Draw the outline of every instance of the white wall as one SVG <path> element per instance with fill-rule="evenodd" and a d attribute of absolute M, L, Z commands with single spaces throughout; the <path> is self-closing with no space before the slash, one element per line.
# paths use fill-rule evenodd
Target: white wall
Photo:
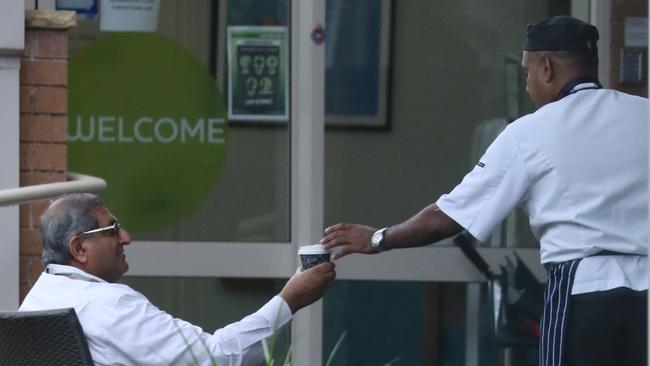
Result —
<path fill-rule="evenodd" d="M 0 173 L 0 189 L 17 187 L 19 183 L 19 78 L 20 54 L 24 46 L 24 0 L 3 0 L 2 10 L 0 14 Z M 17 206 L 0 208 L 0 295 L 0 310 L 15 310 L 18 304 L 19 262 L 19 215 Z"/>
<path fill-rule="evenodd" d="M 2 0 L 2 11 L 0 11 L 0 55 L 15 54 L 23 50 L 24 38 L 24 0 Z"/>

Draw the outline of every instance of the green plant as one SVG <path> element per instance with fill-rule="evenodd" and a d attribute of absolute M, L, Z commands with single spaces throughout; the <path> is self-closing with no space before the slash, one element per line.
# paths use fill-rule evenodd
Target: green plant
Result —
<path fill-rule="evenodd" d="M 340 346 L 345 338 L 347 334 L 347 331 L 344 331 L 337 341 L 330 354 L 326 363 L 326 366 L 330 366 L 330 365 L 334 358 Z"/>
<path fill-rule="evenodd" d="M 173 323 L 178 333 L 179 333 L 188 349 L 192 357 L 194 365 L 200 365 L 199 360 L 188 340 L 176 323 Z M 217 360 L 209 353 L 209 349 L 207 345 L 203 339 L 199 335 L 198 339 L 201 341 L 202 345 L 206 351 L 211 362 L 212 366 L 220 366 Z"/>
<path fill-rule="evenodd" d="M 275 340 L 273 339 L 271 348 L 269 349 L 266 339 L 264 339 L 260 342 L 262 342 L 263 351 L 264 353 L 266 366 L 290 366 L 291 346 L 293 345 L 290 345 L 285 355 L 284 360 L 282 364 L 276 364 L 276 360 L 273 354 Z M 274 335 L 272 338 L 275 338 L 275 333 Z"/>
<path fill-rule="evenodd" d="M 291 366 L 291 354 L 292 344 L 290 344 L 283 359 L 282 363 L 277 363 L 278 361 L 275 354 L 275 348 L 277 337 L 279 333 L 278 328 L 275 328 L 270 340 L 270 346 L 266 339 L 261 340 L 265 362 L 265 366 Z M 204 355 L 197 355 L 191 346 L 189 341 L 177 325 L 175 325 L 177 330 L 187 347 L 192 357 L 194 365 L 200 365 L 199 358 Z M 335 357 L 335 356 L 347 334 L 347 330 L 339 338 L 329 355 L 325 366 L 330 366 Z M 209 348 L 202 337 L 198 337 L 205 351 L 205 357 L 208 357 L 212 366 L 221 366 L 213 355 L 209 352 Z M 389 362 L 386 366 L 390 366 Z"/>

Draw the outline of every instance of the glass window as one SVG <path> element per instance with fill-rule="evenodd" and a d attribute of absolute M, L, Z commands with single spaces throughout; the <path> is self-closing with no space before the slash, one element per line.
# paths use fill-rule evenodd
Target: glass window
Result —
<path fill-rule="evenodd" d="M 383 23 L 381 31 L 390 35 L 389 91 L 381 102 L 388 106 L 387 128 L 380 129 L 357 125 L 352 117 L 344 128 L 328 128 L 325 137 L 325 226 L 341 222 L 358 222 L 380 227 L 401 222 L 452 189 L 474 165 L 485 149 L 508 122 L 532 110 L 520 70 L 521 48 L 526 24 L 541 20 L 549 16 L 570 13 L 569 1 L 434 1 L 392 1 L 391 17 Z M 512 365 L 535 365 L 535 350 L 526 350 L 508 353 L 490 343 L 489 330 L 484 324 L 467 324 L 467 311 L 484 311 L 486 307 L 467 309 L 467 284 L 340 280 L 326 295 L 324 305 L 324 329 L 323 352 L 325 358 L 343 332 L 348 332 L 338 356 L 341 365 L 382 365 L 400 356 L 392 365 L 465 365 L 468 329 L 479 329 L 479 365 L 502 365 L 507 358 Z M 494 233 L 485 245 L 498 246 L 536 247 L 537 243 L 529 230 L 527 217 L 514 212 Z M 390 278 L 400 268 L 376 267 L 378 277 Z M 436 263 L 431 263 L 431 271 L 437 271 Z M 373 257 L 364 257 L 363 261 L 374 261 Z"/>
<path fill-rule="evenodd" d="M 106 0 L 97 17 L 82 17 L 70 34 L 69 169 L 105 178 L 109 185 L 103 196 L 109 206 L 137 240 L 290 242 L 290 118 L 267 122 L 265 112 L 257 112 L 253 120 L 243 121 L 226 120 L 229 71 L 227 29 L 231 26 L 245 26 L 263 38 L 268 34 L 261 27 L 280 27 L 285 38 L 278 52 L 284 52 L 277 82 L 288 84 L 289 43 L 288 0 L 258 2 L 203 0 L 192 1 L 160 0 L 159 9 L 123 9 Z M 248 82 L 256 84 L 255 96 L 261 95 L 262 81 L 268 86 L 267 94 L 282 94 L 287 101 L 290 96 L 288 88 L 279 91 L 272 88 L 270 78 L 264 80 L 256 75 L 235 80 L 232 84 Z M 150 23 L 139 18 L 128 22 L 121 16 L 137 14 L 153 17 L 153 26 L 143 32 L 139 27 Z M 269 63 L 263 63 L 262 73 L 276 73 Z M 258 102 L 264 98 L 248 98 L 245 103 Z"/>
<path fill-rule="evenodd" d="M 283 50 L 289 55 L 288 0 L 258 2 L 217 0 L 159 0 L 159 8 L 132 9 L 124 2 L 114 9 L 100 8 L 98 16 L 80 15 L 78 25 L 70 31 L 69 92 L 69 169 L 107 179 L 108 189 L 102 194 L 108 206 L 136 241 L 290 242 L 290 117 L 280 121 L 266 121 L 263 115 L 257 120 L 225 121 L 227 114 L 229 70 L 227 33 L 229 26 L 245 26 L 256 32 L 261 27 L 282 27 L 287 38 Z M 247 278 L 161 277 L 126 276 L 123 282 L 144 294 L 156 306 L 211 333 L 254 312 L 279 292 L 286 280 Z M 129 23 L 110 12 L 124 10 L 123 5 L 132 13 L 154 17 L 148 20 L 136 19 Z M 279 333 L 276 353 L 284 355 L 290 346 L 290 330 Z M 272 65 L 266 62 L 262 74 L 267 75 Z M 155 260 L 157 254 L 153 251 L 146 254 Z M 285 57 L 286 69 L 290 58 Z"/>
<path fill-rule="evenodd" d="M 324 309 L 325 329 L 323 341 L 324 365 L 337 341 L 344 335 L 338 351 L 334 355 L 335 365 L 416 365 L 425 364 L 422 359 L 427 357 L 421 344 L 421 339 L 430 329 L 425 327 L 423 321 L 428 315 L 424 313 L 427 300 L 423 295 L 427 289 L 426 284 L 412 282 L 338 281 L 328 291 Z"/>

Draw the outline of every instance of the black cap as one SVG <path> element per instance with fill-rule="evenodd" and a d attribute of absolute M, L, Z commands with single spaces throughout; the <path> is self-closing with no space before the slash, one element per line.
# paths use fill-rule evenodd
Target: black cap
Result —
<path fill-rule="evenodd" d="M 592 25 L 570 16 L 555 16 L 535 24 L 529 24 L 527 27 L 523 49 L 529 51 L 545 51 L 566 50 L 586 52 L 593 55 L 597 55 L 597 42 L 599 35 L 597 28 Z"/>

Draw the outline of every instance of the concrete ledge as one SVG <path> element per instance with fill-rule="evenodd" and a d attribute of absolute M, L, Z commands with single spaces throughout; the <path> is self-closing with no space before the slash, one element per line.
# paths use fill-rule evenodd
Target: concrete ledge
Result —
<path fill-rule="evenodd" d="M 25 27 L 28 28 L 55 29 L 68 29 L 76 26 L 76 13 L 73 11 L 62 11 L 40 10 L 25 10 Z"/>

